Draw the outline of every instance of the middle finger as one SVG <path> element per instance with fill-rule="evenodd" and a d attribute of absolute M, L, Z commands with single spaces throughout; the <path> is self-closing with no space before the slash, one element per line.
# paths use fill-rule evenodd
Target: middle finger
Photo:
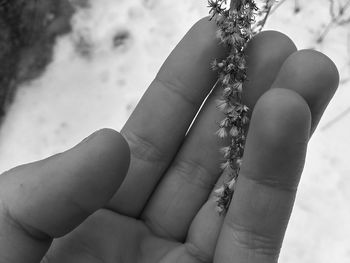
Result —
<path fill-rule="evenodd" d="M 195 122 L 173 164 L 168 170 L 146 208 L 142 216 L 157 234 L 181 240 L 185 238 L 187 231 L 192 220 L 207 198 L 221 172 L 220 165 L 222 157 L 219 151 L 220 147 L 228 145 L 228 143 L 219 139 L 214 135 L 218 127 L 217 123 L 224 118 L 223 114 L 216 109 L 216 101 L 221 95 L 221 90 L 218 86 L 206 103 Z M 272 31 L 266 31 L 254 37 L 247 47 L 248 80 L 244 87 L 244 102 L 252 109 L 260 96 L 269 89 L 279 71 L 281 66 L 288 56 L 296 51 L 296 47 L 288 37 L 278 32 Z"/>
<path fill-rule="evenodd" d="M 213 59 L 223 57 L 226 52 L 215 37 L 217 27 L 214 22 L 204 18 L 194 25 L 169 56 L 124 127 L 121 132 L 128 142 L 131 150 L 131 163 L 129 172 L 121 187 L 111 201 L 108 208 L 128 216 L 138 216 L 161 177 L 181 145 L 187 131 L 203 101 L 214 85 L 216 80 L 216 74 L 209 68 Z"/>

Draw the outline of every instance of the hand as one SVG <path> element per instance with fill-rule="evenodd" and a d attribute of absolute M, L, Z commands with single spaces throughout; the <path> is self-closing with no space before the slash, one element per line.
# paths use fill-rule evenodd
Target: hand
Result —
<path fill-rule="evenodd" d="M 297 51 L 290 39 L 281 33 L 269 31 L 261 33 L 252 40 L 247 48 L 248 80 L 244 88 L 244 101 L 253 111 L 242 167 L 233 201 L 226 216 L 220 216 L 216 211 L 212 193 L 214 185 L 222 182 L 219 165 L 222 157 L 218 149 L 228 143 L 217 138 L 214 134 L 217 128 L 216 122 L 224 118 L 214 105 L 221 92 L 218 87 L 213 90 L 203 106 L 191 129 L 187 132 L 198 110 L 216 81 L 216 73 L 209 69 L 210 62 L 216 58 L 224 58 L 227 54 L 225 49 L 217 43 L 215 36 L 216 26 L 206 18 L 198 22 L 188 33 L 170 55 L 121 132 L 123 136 L 111 130 L 101 130 L 70 150 L 42 161 L 18 167 L 0 176 L 0 263 L 32 263 L 41 261 L 45 263 L 96 263 L 100 262 L 147 263 L 201 263 L 205 262 L 226 263 L 253 263 L 276 262 L 292 208 L 297 187 L 303 167 L 307 143 L 338 84 L 338 72 L 333 63 L 323 54 L 309 50 Z M 131 162 L 128 170 L 130 151 Z"/>

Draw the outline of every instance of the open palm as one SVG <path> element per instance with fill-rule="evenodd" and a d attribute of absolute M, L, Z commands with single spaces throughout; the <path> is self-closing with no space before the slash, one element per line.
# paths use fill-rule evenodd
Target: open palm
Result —
<path fill-rule="evenodd" d="M 226 50 L 215 39 L 216 26 L 206 18 L 199 21 L 188 33 L 170 55 L 121 132 L 122 136 L 114 131 L 105 129 L 97 132 L 69 151 L 42 161 L 13 169 L 0 177 L 0 262 L 16 262 L 75 263 L 157 263 L 189 263 L 218 262 L 252 263 L 277 262 L 280 248 L 293 204 L 298 183 L 303 167 L 307 143 L 338 84 L 338 74 L 334 65 L 326 56 L 311 50 L 297 51 L 290 39 L 281 33 L 269 31 L 257 35 L 247 47 L 248 81 L 244 88 L 244 101 L 253 111 L 243 163 L 233 200 L 226 215 L 220 215 L 216 212 L 213 191 L 215 184 L 221 184 L 220 171 L 221 156 L 219 149 L 229 143 L 214 136 L 218 123 L 223 117 L 222 113 L 216 110 L 216 101 L 220 96 L 220 87 L 212 88 L 216 81 L 216 73 L 211 71 L 209 65 L 214 58 L 225 58 Z"/>

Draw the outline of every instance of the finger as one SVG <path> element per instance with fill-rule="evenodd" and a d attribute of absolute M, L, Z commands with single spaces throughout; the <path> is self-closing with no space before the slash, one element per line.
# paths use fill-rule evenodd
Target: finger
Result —
<path fill-rule="evenodd" d="M 307 101 L 312 114 L 312 126 L 311 131 L 315 130 L 319 120 L 333 95 L 338 85 L 338 81 L 339 77 L 338 72 L 333 62 L 327 57 L 319 52 L 308 50 L 303 50 L 294 53 L 285 61 L 273 85 L 274 88 L 284 88 L 296 91 Z M 217 217 L 217 212 L 213 207 L 213 203 L 214 193 L 212 192 L 211 197 L 202 208 L 192 223 L 188 239 L 195 243 L 203 251 L 214 251 L 216 243 L 213 243 L 212 240 L 216 240 L 222 224 L 222 217 Z M 224 178 L 220 177 L 214 189 L 216 189 L 222 185 Z M 204 238 L 202 233 L 207 233 L 208 237 Z M 209 233 L 206 229 L 212 229 Z"/>
<path fill-rule="evenodd" d="M 140 213 L 158 181 L 174 156 L 182 142 L 185 135 L 200 106 L 216 81 L 216 74 L 210 68 L 210 63 L 216 58 L 224 57 L 225 49 L 219 45 L 215 36 L 216 32 L 216 26 L 214 22 L 209 21 L 206 17 L 197 23 L 185 36 L 169 56 L 160 70 L 157 76 L 148 89 L 122 131 L 131 148 L 131 168 L 124 183 L 109 205 L 110 208 L 126 215 L 136 216 Z"/>
<path fill-rule="evenodd" d="M 330 58 L 320 52 L 312 50 L 301 50 L 291 55 L 284 63 L 273 85 L 273 88 L 281 88 L 292 89 L 301 95 L 307 102 L 312 113 L 312 133 L 314 132 L 327 106 L 334 94 L 339 84 L 339 74 L 337 68 Z"/>
<path fill-rule="evenodd" d="M 111 198 L 122 182 L 129 166 L 129 149 L 123 137 L 115 131 L 104 129 L 92 135 L 71 150 L 38 162 L 18 167 L 0 176 L 0 253 L 1 257 L 0 262 L 39 262 L 50 245 L 52 238 L 63 236 L 75 228 L 92 213 L 104 205 Z"/>
<path fill-rule="evenodd" d="M 160 183 L 147 206 L 142 216 L 159 236 L 170 236 L 178 240 L 184 240 L 192 220 L 206 200 L 221 172 L 220 164 L 223 160 L 219 149 L 229 144 L 227 140 L 221 140 L 215 134 L 218 128 L 218 123 L 224 118 L 224 114 L 217 110 L 215 101 L 221 97 L 222 90 L 218 86 L 206 102 L 184 142 L 173 163 Z M 248 82 L 244 85 L 244 98 L 246 103 L 253 107 L 258 97 L 268 89 L 274 81 L 279 70 L 286 58 L 296 50 L 295 45 L 287 36 L 275 31 L 266 31 L 254 37 L 247 47 Z M 265 73 L 266 68 L 270 69 Z"/>
<path fill-rule="evenodd" d="M 260 263 L 269 262 L 277 262 L 279 252 L 292 208 L 298 184 L 304 163 L 308 139 L 310 134 L 311 122 L 311 112 L 305 100 L 294 91 L 276 88 L 265 93 L 260 99 L 257 104 L 252 117 L 252 122 L 248 134 L 243 163 L 234 196 L 222 227 L 215 254 L 214 262 Z"/>

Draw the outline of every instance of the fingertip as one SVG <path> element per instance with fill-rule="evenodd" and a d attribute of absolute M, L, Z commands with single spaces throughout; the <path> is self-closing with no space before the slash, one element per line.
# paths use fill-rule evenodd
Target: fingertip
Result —
<path fill-rule="evenodd" d="M 211 32 L 211 34 L 216 34 L 216 30 L 218 29 L 216 24 L 214 20 L 210 20 L 210 16 L 206 16 L 199 19 L 199 20 L 194 23 L 191 30 L 195 30 L 196 31 L 201 32 L 201 30 L 204 30 L 208 35 L 208 32 Z"/>
<path fill-rule="evenodd" d="M 246 51 L 247 59 L 247 72 L 248 80 L 244 85 L 243 99 L 248 107 L 253 108 L 255 104 L 261 95 L 270 88 L 285 60 L 293 53 L 297 50 L 296 46 L 288 36 L 278 31 L 263 31 L 252 38 L 252 39 L 248 44 Z"/>
<path fill-rule="evenodd" d="M 95 140 L 94 144 L 89 147 L 95 147 L 100 150 L 100 155 L 105 157 L 107 162 L 115 166 L 114 169 L 112 167 L 111 170 L 117 171 L 124 175 L 125 175 L 129 167 L 130 163 L 130 149 L 128 144 L 125 138 L 118 132 L 112 129 L 108 128 L 104 128 L 97 131 L 95 136 Z"/>
<path fill-rule="evenodd" d="M 89 171 L 86 181 L 98 181 L 100 187 L 104 188 L 106 193 L 111 192 L 112 195 L 115 192 L 116 188 L 120 186 L 126 175 L 130 164 L 130 150 L 128 144 L 122 135 L 118 132 L 109 128 L 104 128 L 95 132 L 85 139 L 75 147 L 60 155 L 63 162 L 67 165 L 61 169 L 69 169 L 72 167 L 81 171 Z"/>
<path fill-rule="evenodd" d="M 215 46 L 219 46 L 222 48 L 221 53 L 228 52 L 228 50 L 225 50 L 224 45 L 220 45 L 220 41 L 217 36 L 217 32 L 218 28 L 216 23 L 215 23 L 214 19 L 210 20 L 210 16 L 205 16 L 197 21 L 192 27 L 189 32 L 194 39 L 198 39 L 202 45 L 207 47 L 210 48 L 214 45 Z"/>
<path fill-rule="evenodd" d="M 212 61 L 224 59 L 228 54 L 229 50 L 226 46 L 222 44 L 217 36 L 218 27 L 214 20 L 210 20 L 210 16 L 207 16 L 202 18 L 195 23 L 190 30 L 187 35 L 188 37 L 193 39 L 192 43 L 197 51 L 201 51 L 200 54 L 203 58 L 209 58 L 209 63 L 206 65 L 212 72 L 216 77 L 216 73 L 210 69 L 210 65 Z"/>
<path fill-rule="evenodd" d="M 338 86 L 339 82 L 339 72 L 334 62 L 326 55 L 316 50 L 308 49 L 303 49 L 291 55 L 289 59 L 293 61 L 304 69 L 308 74 L 317 76 L 320 78 L 320 82 L 325 82 L 325 86 L 321 87 L 327 89 L 323 91 L 331 90 L 331 92 L 336 90 Z"/>
<path fill-rule="evenodd" d="M 253 113 L 247 139 L 241 172 L 245 176 L 266 184 L 272 185 L 284 189 L 290 189 L 295 190 L 298 184 L 301 172 L 303 168 L 307 144 L 309 138 L 311 122 L 311 115 L 309 107 L 303 98 L 298 94 L 292 90 L 280 89 L 276 88 L 268 91 L 261 97 L 257 103 Z"/>
<path fill-rule="evenodd" d="M 197 100 L 201 102 L 210 91 L 217 80 L 217 72 L 213 71 L 210 65 L 215 60 L 219 61 L 227 56 L 229 51 L 220 41 L 217 37 L 217 25 L 213 20 L 209 20 L 209 17 L 204 17 L 196 22 L 186 34 L 165 61 L 158 73 L 156 79 L 166 83 L 172 83 L 172 86 L 177 86 L 187 88 L 186 92 L 197 98 Z"/>
<path fill-rule="evenodd" d="M 290 37 L 283 33 L 278 31 L 272 30 L 266 30 L 259 33 L 253 37 L 249 44 L 247 48 L 251 48 L 250 46 L 254 45 L 258 45 L 263 47 L 264 49 L 268 50 L 268 49 L 282 53 L 287 51 L 290 52 L 294 52 L 298 49 L 297 48 L 295 44 Z"/>
<path fill-rule="evenodd" d="M 302 134 L 302 137 L 308 137 L 310 128 L 311 114 L 309 107 L 305 100 L 297 93 L 291 90 L 276 88 L 268 91 L 264 94 L 261 97 L 258 101 L 254 110 L 251 123 L 251 130 L 259 133 L 259 137 L 268 140 L 272 140 L 269 144 L 277 143 L 278 145 L 287 139 L 290 140 L 294 138 L 297 140 Z"/>
<path fill-rule="evenodd" d="M 300 94 L 305 99 L 309 106 L 312 114 L 312 131 L 315 129 L 323 113 L 337 89 L 339 82 L 339 73 L 337 67 L 331 59 L 322 53 L 314 50 L 300 50 L 289 56 L 282 66 L 280 71 L 273 85 L 273 88 L 285 88 L 293 90 Z"/>
<path fill-rule="evenodd" d="M 217 36 L 217 32 L 218 28 L 214 20 L 210 20 L 210 17 L 207 16 L 200 19 L 195 23 L 193 25 L 184 37 L 179 43 L 179 45 L 182 49 L 183 52 L 187 52 L 187 56 L 192 56 L 197 53 L 200 56 L 206 58 L 210 57 L 210 62 L 215 59 L 219 60 L 224 58 L 227 54 L 230 51 L 222 44 Z M 210 66 L 210 63 L 207 65 L 205 66 Z"/>

